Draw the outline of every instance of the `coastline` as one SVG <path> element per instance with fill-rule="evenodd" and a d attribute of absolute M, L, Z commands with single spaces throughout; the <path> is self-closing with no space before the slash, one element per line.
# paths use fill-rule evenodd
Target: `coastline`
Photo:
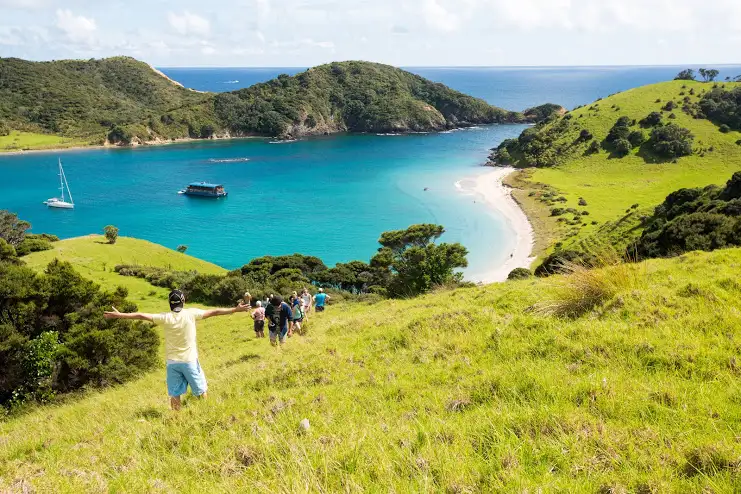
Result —
<path fill-rule="evenodd" d="M 486 284 L 506 281 L 509 273 L 516 268 L 529 268 L 536 258 L 532 255 L 535 241 L 533 228 L 527 216 L 520 206 L 513 197 L 511 188 L 503 184 L 504 178 L 516 170 L 511 167 L 497 167 L 475 177 L 467 177 L 473 184 L 471 188 L 466 188 L 466 192 L 473 193 L 492 210 L 502 216 L 515 234 L 516 240 L 513 255 L 503 263 L 499 262 L 490 266 L 485 272 L 472 276 L 471 281 Z"/>

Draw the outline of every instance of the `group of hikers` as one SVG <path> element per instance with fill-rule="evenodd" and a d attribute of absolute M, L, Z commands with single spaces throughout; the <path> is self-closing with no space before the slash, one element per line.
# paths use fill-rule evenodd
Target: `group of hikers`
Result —
<path fill-rule="evenodd" d="M 300 296 L 295 290 L 290 297 L 288 303 L 284 302 L 281 296 L 270 295 L 265 301 L 265 307 L 262 301 L 258 300 L 251 316 L 254 321 L 254 330 L 257 338 L 265 337 L 264 331 L 265 319 L 269 321 L 269 332 L 271 344 L 284 344 L 286 337 L 292 337 L 294 332 L 301 334 L 302 325 L 307 321 L 312 308 L 318 312 L 324 311 L 325 303 L 329 300 L 330 296 L 324 293 L 321 287 L 316 295 L 312 297 L 307 288 L 303 288 Z M 243 303 L 251 306 L 251 296 L 248 291 L 243 297 Z"/>
<path fill-rule="evenodd" d="M 264 326 L 267 319 L 270 341 L 273 346 L 282 345 L 294 332 L 300 332 L 311 310 L 322 312 L 331 297 L 320 288 L 313 297 L 305 287 L 300 295 L 294 291 L 286 303 L 280 295 L 271 295 L 263 302 L 258 300 L 253 311 L 251 294 L 246 293 L 236 307 L 204 310 L 196 308 L 184 308 L 186 297 L 181 290 L 172 290 L 168 297 L 170 311 L 158 314 L 144 313 L 121 313 L 114 307 L 103 315 L 108 319 L 126 319 L 147 321 L 163 327 L 166 362 L 166 382 L 172 410 L 181 410 L 181 397 L 190 385 L 192 395 L 199 398 L 206 398 L 208 386 L 205 375 L 199 363 L 196 336 L 196 321 L 212 317 L 250 311 L 256 336 L 260 339 L 264 337 Z"/>

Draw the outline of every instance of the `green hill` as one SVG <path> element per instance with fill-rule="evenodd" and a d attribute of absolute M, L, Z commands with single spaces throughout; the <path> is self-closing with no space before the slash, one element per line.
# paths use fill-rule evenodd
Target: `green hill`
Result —
<path fill-rule="evenodd" d="M 209 401 L 189 401 L 178 415 L 167 410 L 163 366 L 141 379 L 100 392 L 91 391 L 0 421 L 0 491 L 34 492 L 333 492 L 348 491 L 441 492 L 542 491 L 579 492 L 731 492 L 738 484 L 740 445 L 733 437 L 739 421 L 737 314 L 741 308 L 741 285 L 736 281 L 741 249 L 732 249 L 559 276 L 442 292 L 411 300 L 336 306 L 310 320 L 308 336 L 292 338 L 283 350 L 272 349 L 265 340 L 255 340 L 246 314 L 203 321 L 199 327 L 200 358 L 210 382 Z M 138 281 L 111 275 L 108 263 L 141 261 L 180 268 L 218 269 L 145 242 L 125 238 L 112 247 L 89 238 L 58 242 L 55 250 L 24 257 L 39 270 L 55 254 L 73 261 L 84 275 L 110 285 Z M 149 297 L 152 286 L 130 284 L 131 299 L 147 298 L 144 310 L 165 309 L 165 296 Z M 300 434 L 298 423 L 308 417 L 311 429 Z M 580 306 L 582 310 L 558 317 L 560 309 Z M 588 291 L 593 303 L 584 307 L 582 295 Z"/>
<path fill-rule="evenodd" d="M 670 192 L 687 187 L 700 187 L 711 184 L 724 185 L 734 172 L 741 169 L 741 147 L 737 143 L 741 137 L 738 131 L 722 132 L 718 124 L 698 115 L 697 106 L 714 84 L 689 81 L 671 81 L 628 90 L 579 108 L 527 131 L 518 143 L 511 143 L 506 162 L 525 169 L 510 179 L 511 184 L 521 189 L 514 193 L 533 221 L 539 236 L 538 252 L 542 254 L 558 242 L 565 248 L 596 236 L 600 238 L 608 237 L 623 244 L 640 233 L 640 218 L 648 215 Z M 603 142 L 619 118 L 626 117 L 630 121 L 629 132 L 641 131 L 648 140 L 652 129 L 639 123 L 652 112 L 659 112 L 663 124 L 672 124 L 689 130 L 694 137 L 691 144 L 692 154 L 674 159 L 664 158 L 653 152 L 649 142 L 631 149 L 625 157 L 619 157 L 611 144 Z M 568 212 L 552 216 L 555 208 L 589 213 L 583 216 Z M 732 83 L 718 84 L 718 90 L 730 90 L 740 85 Z M 591 144 L 596 142 L 599 150 L 590 153 Z"/>
<path fill-rule="evenodd" d="M 128 57 L 115 57 L 101 60 L 33 62 L 12 58 L 0 58 L 0 150 L 35 149 L 48 147 L 111 143 L 124 145 L 158 142 L 181 138 L 201 138 L 258 135 L 284 137 L 341 132 L 396 132 L 441 130 L 480 123 L 535 121 L 539 116 L 509 112 L 394 67 L 364 62 L 341 62 L 315 67 L 293 77 L 284 75 L 265 83 L 231 93 L 202 93 L 183 88 L 146 64 Z"/>

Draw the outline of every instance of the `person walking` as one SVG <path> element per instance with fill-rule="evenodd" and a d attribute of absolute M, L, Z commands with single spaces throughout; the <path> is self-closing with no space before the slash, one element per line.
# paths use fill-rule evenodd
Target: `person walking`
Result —
<path fill-rule="evenodd" d="M 314 303 L 314 307 L 317 312 L 323 312 L 325 309 L 325 304 L 329 301 L 331 297 L 327 294 L 325 294 L 322 288 L 319 288 L 318 292 L 313 298 Z"/>
<path fill-rule="evenodd" d="M 254 326 L 255 336 L 258 338 L 264 338 L 265 336 L 264 332 L 265 318 L 265 309 L 262 305 L 262 301 L 256 301 L 256 309 L 252 312 L 251 316 L 254 321 Z"/>
<path fill-rule="evenodd" d="M 303 305 L 302 301 L 295 291 L 293 294 L 291 297 L 292 319 L 292 328 L 290 332 L 292 334 L 294 331 L 301 335 L 301 328 L 304 318 Z"/>
<path fill-rule="evenodd" d="M 304 318 L 308 320 L 308 316 L 311 311 L 312 303 L 312 297 L 308 290 L 304 287 L 302 291 L 301 298 L 303 303 L 304 311 Z"/>
<path fill-rule="evenodd" d="M 275 347 L 279 342 L 281 345 L 285 342 L 292 316 L 292 312 L 290 306 L 284 302 L 281 296 L 278 295 L 271 298 L 270 304 L 266 307 L 265 314 L 268 321 L 270 342 Z"/>
<path fill-rule="evenodd" d="M 170 311 L 158 314 L 142 313 L 121 313 L 114 306 L 112 311 L 104 312 L 104 318 L 109 319 L 130 319 L 147 321 L 163 327 L 165 348 L 167 385 L 172 410 L 181 410 L 181 396 L 185 394 L 189 385 L 193 396 L 206 399 L 208 387 L 206 377 L 199 363 L 196 334 L 196 321 L 217 316 L 222 316 L 250 310 L 249 304 L 240 303 L 237 307 L 205 310 L 194 308 L 184 309 L 185 296 L 181 290 L 172 290 L 168 298 Z"/>

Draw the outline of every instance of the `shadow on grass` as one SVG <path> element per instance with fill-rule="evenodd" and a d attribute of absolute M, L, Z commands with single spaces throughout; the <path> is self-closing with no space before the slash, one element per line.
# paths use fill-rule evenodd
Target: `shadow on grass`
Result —
<path fill-rule="evenodd" d="M 260 356 L 256 354 L 246 354 L 238 358 L 224 363 L 224 367 L 229 367 L 254 360 L 260 359 Z"/>

